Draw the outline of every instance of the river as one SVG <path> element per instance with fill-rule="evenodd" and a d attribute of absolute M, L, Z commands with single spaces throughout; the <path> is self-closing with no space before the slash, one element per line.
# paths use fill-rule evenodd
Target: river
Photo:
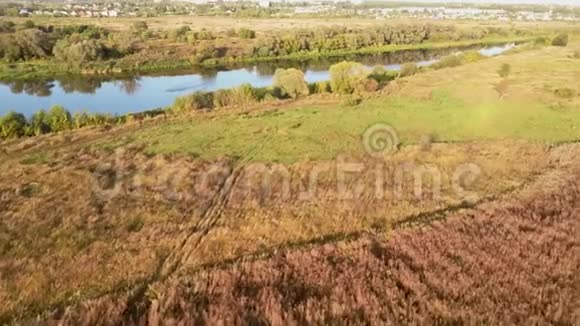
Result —
<path fill-rule="evenodd" d="M 273 76 L 276 69 L 294 67 L 304 71 L 306 80 L 310 82 L 329 80 L 329 68 L 332 64 L 344 60 L 358 61 L 369 67 L 382 66 L 390 70 L 399 70 L 402 63 L 415 62 L 420 66 L 428 66 L 436 62 L 443 56 L 467 49 L 452 48 L 435 50 L 409 50 L 375 55 L 353 56 L 329 59 L 310 60 L 301 62 L 278 61 L 253 65 L 214 69 L 173 71 L 146 75 L 116 76 L 70 76 L 47 80 L 7 82 L 0 82 L 0 115 L 13 110 L 29 116 L 40 109 L 47 109 L 54 105 L 61 105 L 73 112 L 83 110 L 102 113 L 123 114 L 168 106 L 172 103 L 176 97 L 196 91 L 213 91 L 218 89 L 231 88 L 247 83 L 257 87 L 270 86 L 273 82 Z M 499 55 L 512 48 L 516 44 L 506 44 L 496 46 L 467 48 L 478 50 L 483 56 L 494 56 Z"/>

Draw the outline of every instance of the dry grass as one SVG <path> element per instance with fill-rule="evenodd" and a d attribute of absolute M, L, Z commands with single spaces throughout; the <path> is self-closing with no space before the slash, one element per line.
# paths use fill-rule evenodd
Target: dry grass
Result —
<path fill-rule="evenodd" d="M 580 321 L 579 256 L 579 251 L 580 173 L 573 159 L 580 149 L 576 145 L 559 148 L 552 153 L 550 162 L 558 165 L 558 170 L 548 173 L 521 192 L 471 210 L 456 212 L 443 221 L 416 228 L 397 230 L 387 235 L 363 235 L 358 239 L 317 245 L 307 248 L 275 252 L 268 258 L 245 262 L 241 261 L 221 267 L 206 269 L 152 285 L 145 300 L 133 306 L 140 307 L 133 315 L 121 315 L 117 309 L 126 305 L 120 298 L 106 304 L 99 300 L 90 301 L 65 312 L 52 314 L 46 318 L 68 324 L 89 320 L 107 324 L 120 323 L 219 324 L 320 324 L 335 323 L 372 324 L 519 324 L 551 324 L 574 325 Z"/>
<path fill-rule="evenodd" d="M 360 196 L 346 201 L 337 194 L 335 162 L 302 162 L 287 167 L 291 175 L 290 199 L 281 196 L 281 182 L 274 174 L 271 192 L 264 192 L 261 181 L 266 175 L 254 174 L 256 166 L 230 160 L 205 161 L 185 156 L 145 156 L 139 148 L 125 147 L 112 154 L 104 150 L 84 150 L 45 156 L 43 163 L 22 164 L 18 161 L 5 162 L 0 173 L 0 205 L 3 217 L 0 227 L 2 257 L 0 267 L 3 277 L 0 286 L 3 290 L 1 315 L 5 318 L 22 313 L 26 315 L 109 293 L 120 293 L 148 279 L 168 276 L 176 272 L 275 248 L 348 235 L 372 229 L 384 230 L 405 218 L 460 205 L 463 199 L 451 189 L 449 176 L 457 166 L 467 161 L 480 165 L 484 175 L 469 188 L 485 196 L 497 196 L 520 186 L 548 167 L 547 148 L 543 145 L 520 142 L 456 145 L 434 145 L 429 153 L 414 147 L 408 147 L 383 163 L 385 196 L 381 200 L 374 197 L 375 160 L 362 160 L 371 169 L 345 181 L 346 189 L 353 190 L 361 181 L 366 187 Z M 415 179 L 411 172 L 404 175 L 404 188 L 399 196 L 393 196 L 395 170 L 405 163 L 431 164 L 443 172 L 441 198 L 433 198 L 429 178 L 425 179 L 424 197 L 415 197 L 412 186 Z M 332 168 L 320 175 L 313 198 L 302 201 L 298 198 L 314 167 L 327 164 Z M 517 147 L 518 157 L 507 155 L 508 147 L 511 154 Z M 221 171 L 207 177 L 209 171 Z"/>

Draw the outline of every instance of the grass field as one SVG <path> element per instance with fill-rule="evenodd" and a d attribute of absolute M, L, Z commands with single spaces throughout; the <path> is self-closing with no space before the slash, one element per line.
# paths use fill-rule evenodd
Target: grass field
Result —
<path fill-rule="evenodd" d="M 244 111 L 216 112 L 116 127 L 84 130 L 0 144 L 0 323 L 17 322 L 107 323 L 134 324 L 163 320 L 209 322 L 281 322 L 304 321 L 323 323 L 347 319 L 356 322 L 467 322 L 525 324 L 529 322 L 575 324 L 578 320 L 577 269 L 578 175 L 576 159 L 580 153 L 580 62 L 573 54 L 580 46 L 576 42 L 565 48 L 550 47 L 507 55 L 447 69 L 434 70 L 398 80 L 354 106 L 344 104 L 344 98 L 323 94 L 293 102 L 272 103 Z M 402 143 L 397 152 L 385 157 L 369 157 L 365 153 L 362 134 L 375 123 L 386 123 L 394 127 Z M 467 162 L 478 167 L 476 178 L 461 185 L 478 196 L 469 199 L 456 189 L 454 173 Z M 339 156 L 364 165 L 363 170 L 345 177 L 338 187 Z M 274 175 L 264 191 L 262 169 L 275 167 L 289 175 L 288 196 L 284 197 L 284 179 Z M 437 174 L 398 176 L 398 171 L 409 164 L 437 170 Z M 497 72 L 503 63 L 511 64 L 511 75 L 504 82 Z M 316 186 L 310 197 L 301 198 L 317 170 Z M 562 98 L 562 88 L 571 88 L 575 95 Z M 420 196 L 414 186 L 418 179 L 425 183 Z M 356 284 L 359 292 L 350 291 L 345 284 Z M 387 191 L 378 197 L 377 184 Z M 506 309 L 515 301 L 521 309 Z M 501 81 L 504 85 L 501 94 L 495 89 Z M 343 190 L 357 195 L 342 198 Z M 507 319 L 495 318 L 501 312 Z"/>
<path fill-rule="evenodd" d="M 361 136 L 366 128 L 377 123 L 388 123 L 396 129 L 403 144 L 417 144 L 425 136 L 431 136 L 441 142 L 456 142 L 482 140 L 521 139 L 553 143 L 580 140 L 580 113 L 578 97 L 567 99 L 558 98 L 554 93 L 554 89 L 571 87 L 580 94 L 580 66 L 577 59 L 570 58 L 573 49 L 548 48 L 548 49 L 503 56 L 449 70 L 433 71 L 395 82 L 393 94 L 370 99 L 355 107 L 345 106 L 338 99 L 335 103 L 326 105 L 297 104 L 291 108 L 216 117 L 197 118 L 193 121 L 179 121 L 148 129 L 143 129 L 130 137 L 138 143 L 146 144 L 148 153 L 186 153 L 211 159 L 227 156 L 241 156 L 253 150 L 256 138 L 261 139 L 259 152 L 252 156 L 252 160 L 288 163 L 306 160 L 331 159 L 344 152 L 361 151 Z M 497 73 L 502 63 L 508 63 L 512 66 L 508 94 L 501 100 L 494 88 L 501 80 Z M 546 60 L 551 60 L 548 66 Z"/>

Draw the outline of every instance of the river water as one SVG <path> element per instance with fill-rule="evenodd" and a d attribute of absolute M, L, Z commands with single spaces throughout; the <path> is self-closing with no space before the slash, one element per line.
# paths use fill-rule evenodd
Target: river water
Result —
<path fill-rule="evenodd" d="M 247 83 L 257 87 L 270 86 L 273 82 L 273 76 L 276 69 L 294 67 L 304 71 L 306 80 L 310 82 L 329 80 L 329 66 L 343 60 L 358 61 L 369 67 L 382 66 L 390 70 L 399 70 L 402 63 L 415 62 L 420 66 L 427 66 L 437 62 L 440 57 L 468 49 L 477 50 L 484 56 L 494 56 L 499 55 L 512 48 L 516 44 L 505 44 L 497 46 L 443 49 L 437 50 L 409 50 L 375 55 L 353 56 L 329 59 L 297 62 L 278 61 L 252 65 L 214 69 L 173 71 L 147 75 L 117 76 L 78 76 L 60 77 L 56 79 L 21 82 L 0 82 L 0 115 L 13 109 L 28 116 L 41 109 L 47 109 L 54 105 L 61 105 L 73 112 L 83 110 L 94 112 L 121 114 L 143 111 L 171 105 L 176 97 L 196 91 L 213 91 L 218 89 L 231 88 Z"/>

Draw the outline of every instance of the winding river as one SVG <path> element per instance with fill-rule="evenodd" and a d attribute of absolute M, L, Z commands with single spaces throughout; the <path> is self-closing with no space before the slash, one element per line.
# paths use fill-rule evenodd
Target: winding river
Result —
<path fill-rule="evenodd" d="M 61 105 L 73 112 L 81 110 L 105 113 L 122 114 L 147 110 L 170 105 L 176 97 L 196 91 L 210 91 L 238 86 L 245 83 L 258 87 L 268 86 L 272 84 L 275 70 L 280 67 L 284 68 L 295 67 L 304 71 L 306 80 L 310 82 L 329 80 L 329 68 L 332 64 L 344 60 L 358 61 L 369 67 L 382 66 L 390 70 L 399 70 L 402 63 L 415 62 L 420 66 L 428 66 L 434 64 L 443 56 L 466 50 L 478 50 L 483 56 L 494 56 L 499 55 L 514 47 L 516 44 L 505 44 L 498 46 L 442 49 L 436 50 L 417 50 L 401 51 L 376 55 L 355 56 L 298 62 L 279 61 L 253 65 L 213 69 L 176 71 L 138 76 L 72 76 L 53 79 L 22 82 L 0 82 L 0 115 L 13 109 L 28 116 L 40 109 L 47 109 L 54 105 Z"/>

